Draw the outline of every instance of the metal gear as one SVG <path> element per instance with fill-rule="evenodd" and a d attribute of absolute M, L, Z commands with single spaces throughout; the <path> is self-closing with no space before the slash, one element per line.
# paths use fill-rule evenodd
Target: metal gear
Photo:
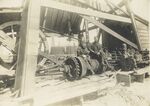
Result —
<path fill-rule="evenodd" d="M 81 74 L 80 70 L 80 66 L 76 58 L 74 57 L 70 57 L 72 58 L 68 58 L 65 62 L 65 66 L 64 66 L 66 71 L 64 73 L 67 79 L 71 81 L 76 80 L 78 80 L 79 79 Z"/>

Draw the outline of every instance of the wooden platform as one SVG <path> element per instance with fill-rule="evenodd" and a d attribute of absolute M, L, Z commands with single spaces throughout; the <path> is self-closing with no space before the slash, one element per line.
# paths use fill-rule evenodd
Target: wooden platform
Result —
<path fill-rule="evenodd" d="M 52 104 L 63 101 L 79 97 L 79 98 L 83 96 L 94 92 L 98 92 L 98 91 L 108 87 L 111 87 L 115 85 L 116 84 L 111 82 L 112 80 L 106 77 L 102 77 L 98 76 L 94 75 L 96 76 L 91 76 L 78 81 L 70 82 L 63 82 L 57 85 L 53 86 L 44 87 L 43 89 L 39 89 L 35 95 L 35 100 L 34 98 L 35 106 L 43 106 Z M 43 92 L 44 91 L 46 92 Z"/>
<path fill-rule="evenodd" d="M 12 99 L 14 100 L 6 101 L 7 103 L 10 102 L 9 106 L 14 106 L 14 105 L 14 103 L 18 105 L 15 105 L 16 106 L 45 106 L 54 105 L 52 104 L 63 102 L 72 99 L 81 99 L 81 103 L 83 101 L 83 97 L 93 93 L 95 93 L 97 94 L 104 89 L 114 87 L 115 85 L 114 79 L 106 77 L 105 75 L 92 75 L 94 76 L 89 76 L 80 80 L 72 82 L 67 81 L 63 80 L 64 81 L 54 80 L 55 81 L 50 80 L 43 84 L 39 84 L 36 86 L 36 90 L 34 95 L 33 93 L 32 96 L 17 98 Z M 5 106 L 7 104 L 3 105 Z"/>

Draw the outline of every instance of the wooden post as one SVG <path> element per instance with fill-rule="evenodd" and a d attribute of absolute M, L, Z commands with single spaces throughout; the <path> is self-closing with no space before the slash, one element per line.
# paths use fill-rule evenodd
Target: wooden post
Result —
<path fill-rule="evenodd" d="M 86 42 L 89 42 L 89 34 L 88 25 L 88 21 L 87 20 L 83 21 L 85 22 L 85 28 L 86 32 L 85 30 L 86 36 Z"/>
<path fill-rule="evenodd" d="M 98 39 L 99 42 L 102 32 L 102 31 L 99 27 L 99 31 L 97 35 Z"/>
<path fill-rule="evenodd" d="M 126 2 L 126 8 L 129 13 L 130 17 L 131 17 L 131 21 L 133 26 L 133 28 L 135 35 L 138 47 L 139 50 L 141 50 L 141 45 L 139 39 L 139 35 L 136 23 L 133 11 L 131 9 L 130 5 L 129 0 L 125 0 Z"/>
<path fill-rule="evenodd" d="M 28 96 L 34 93 L 34 86 L 35 80 L 34 82 L 36 68 L 37 64 L 38 47 L 39 35 L 39 30 L 40 12 L 40 0 L 25 0 L 25 5 L 22 15 L 21 25 L 20 34 L 20 38 L 18 54 L 17 67 L 16 71 L 15 86 L 15 91 L 19 90 L 20 92 L 19 96 Z"/>

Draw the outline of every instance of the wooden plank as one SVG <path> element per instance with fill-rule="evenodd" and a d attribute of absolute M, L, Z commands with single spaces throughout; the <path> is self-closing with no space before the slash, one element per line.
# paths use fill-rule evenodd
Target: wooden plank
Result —
<path fill-rule="evenodd" d="M 77 2 L 89 8 L 96 10 L 99 10 L 95 8 L 89 4 L 88 4 L 86 0 L 74 0 Z"/>
<path fill-rule="evenodd" d="M 26 0 L 24 9 L 22 15 L 21 27 L 20 32 L 21 37 L 20 35 L 19 49 L 18 56 L 16 73 L 15 82 L 15 91 L 19 90 L 20 92 L 19 96 L 27 96 L 33 94 L 34 90 L 34 85 L 35 81 L 34 80 L 37 63 L 38 47 L 39 35 L 39 31 L 40 13 L 40 0 Z"/>
<path fill-rule="evenodd" d="M 146 25 L 147 27 L 148 25 L 148 21 L 142 18 L 134 13 L 135 15 L 135 19 L 140 22 Z M 125 11 L 122 9 L 121 10 L 122 5 L 116 5 L 110 1 L 109 1 L 113 6 L 121 11 L 128 16 L 129 16 L 129 13 Z"/>
<path fill-rule="evenodd" d="M 50 20 L 51 25 L 51 29 L 57 29 L 55 28 L 56 26 L 57 19 L 58 17 L 57 18 L 59 11 L 54 9 L 53 10 L 51 13 L 51 22 Z"/>
<path fill-rule="evenodd" d="M 96 75 L 94 76 L 90 76 L 79 81 L 70 82 L 68 81 L 63 80 L 63 81 L 56 80 L 52 80 L 48 82 L 40 83 L 36 85 L 38 88 L 34 96 L 26 96 L 14 99 L 13 102 L 17 103 L 19 103 L 19 105 L 17 106 L 22 106 L 22 104 L 26 103 L 30 104 L 26 106 L 47 106 L 52 105 L 55 103 L 59 103 L 59 102 L 71 99 L 77 98 L 83 96 L 87 96 L 85 95 L 90 94 L 94 92 L 96 92 L 95 93 L 107 88 L 109 88 L 115 86 L 115 84 L 113 80 L 107 77 L 103 77 L 99 75 L 100 76 Z M 11 100 L 9 101 L 9 100 L 6 102 L 12 102 Z M 68 93 L 69 92 L 71 93 Z"/>
<path fill-rule="evenodd" d="M 131 9 L 129 0 L 126 0 L 126 8 L 131 18 L 132 26 L 133 26 L 133 30 L 135 34 L 135 38 L 138 46 L 138 49 L 141 50 L 141 44 L 139 39 L 139 35 L 136 22 L 135 19 L 135 17 L 133 11 Z"/>
<path fill-rule="evenodd" d="M 141 74 L 136 74 L 134 75 L 135 79 L 135 81 L 143 83 L 145 78 L 145 73 Z"/>
<path fill-rule="evenodd" d="M 98 26 L 92 26 L 88 28 L 88 30 L 92 30 L 98 28 Z M 79 32 L 85 32 L 85 29 L 84 29 Z"/>
<path fill-rule="evenodd" d="M 106 0 L 104 0 L 110 9 L 111 10 L 112 10 L 115 15 L 117 15 L 116 11 L 112 6 L 110 1 Z"/>
<path fill-rule="evenodd" d="M 149 42 L 141 41 L 142 45 L 144 44 L 148 44 L 146 45 L 150 44 Z"/>
<path fill-rule="evenodd" d="M 129 13 L 128 13 L 122 9 L 121 8 L 125 3 L 123 2 L 123 3 L 119 3 L 118 5 L 115 5 L 114 3 L 111 2 L 111 1 L 109 1 L 115 7 L 114 9 L 118 10 L 118 9 L 123 12 L 123 13 L 126 14 L 127 16 L 129 16 Z M 146 26 L 148 26 L 149 22 L 136 14 L 134 13 L 135 14 L 135 18 L 138 21 L 146 25 Z M 113 12 L 113 10 L 112 11 Z M 124 1 L 124 0 L 123 0 Z M 120 5 L 121 4 L 121 5 Z"/>
<path fill-rule="evenodd" d="M 0 42 L 2 42 L 2 45 L 8 49 L 9 50 L 13 52 L 13 53 L 17 52 L 13 49 L 15 49 L 15 45 L 16 41 L 6 34 L 3 30 L 5 28 L 9 27 L 13 25 L 20 25 L 20 21 L 9 21 L 11 22 L 7 22 L 0 25 Z"/>
<path fill-rule="evenodd" d="M 122 82 L 126 84 L 124 85 L 129 87 L 131 84 L 131 75 L 129 74 L 118 73 L 116 76 L 117 84 L 122 83 Z"/>
<path fill-rule="evenodd" d="M 149 34 L 138 34 L 140 35 L 139 38 L 140 40 L 142 38 L 149 39 Z"/>
<path fill-rule="evenodd" d="M 135 19 L 144 24 L 147 26 L 149 25 L 149 22 L 141 17 L 134 13 L 135 17 Z"/>
<path fill-rule="evenodd" d="M 62 11 L 58 11 L 56 19 L 57 19 L 55 22 L 55 27 L 52 29 L 56 30 L 60 30 L 59 29 L 63 16 L 63 12 Z"/>
<path fill-rule="evenodd" d="M 124 42 L 137 49 L 137 45 L 133 43 L 119 34 L 109 28 L 101 23 L 100 23 L 97 21 L 87 16 L 80 16 L 92 23 L 97 26 L 111 35 L 115 37 L 123 42 Z"/>
<path fill-rule="evenodd" d="M 15 49 L 14 51 L 15 45 L 15 40 L 14 40 L 8 36 L 1 30 L 0 31 L 0 41 L 4 47 L 5 47 L 9 50 L 15 53 Z"/>
<path fill-rule="evenodd" d="M 93 92 L 97 92 L 99 90 L 104 89 L 108 87 L 116 85 L 114 84 L 116 83 L 112 83 L 111 80 L 112 79 L 105 78 L 107 77 L 92 76 L 91 77 L 83 79 L 79 81 L 70 82 L 66 82 L 55 86 L 54 87 L 50 86 L 44 89 L 44 91 L 48 91 L 43 93 L 43 89 L 42 91 L 38 91 L 38 92 L 35 96 L 35 106 L 47 106 L 51 104 L 52 106 L 52 104 L 67 100 L 83 96 L 87 94 L 89 94 Z M 42 101 L 38 102 L 37 101 L 41 100 L 42 98 Z M 108 81 L 110 81 L 111 82 L 105 83 Z M 42 95 L 41 94 L 46 96 L 39 96 Z M 69 92 L 71 93 L 66 93 Z M 51 95 L 46 95 L 49 94 Z M 100 86 L 101 85 L 103 86 Z"/>
<path fill-rule="evenodd" d="M 43 52 L 39 52 L 39 56 L 40 55 L 48 59 L 52 62 L 56 64 L 59 63 L 53 59 L 49 54 Z"/>
<path fill-rule="evenodd" d="M 150 66 L 144 68 L 142 68 L 138 70 L 135 71 L 137 72 L 132 75 L 135 77 L 135 81 L 143 83 L 145 78 L 145 76 L 147 73 L 148 75 L 150 71 L 149 70 Z"/>
<path fill-rule="evenodd" d="M 146 30 L 147 29 L 143 30 L 145 29 L 141 29 L 137 28 L 139 29 L 139 33 L 144 33 L 148 34 L 148 29 Z"/>
<path fill-rule="evenodd" d="M 141 38 L 140 36 L 140 41 L 143 42 L 149 42 L 149 39 L 147 38 Z"/>
<path fill-rule="evenodd" d="M 120 8 L 124 6 L 125 4 L 124 5 L 124 0 L 123 0 L 119 3 L 118 4 L 117 6 L 120 7 Z M 109 11 L 108 13 L 113 13 L 114 10 L 118 10 L 118 8 L 116 7 L 114 7 L 114 9 Z"/>
<path fill-rule="evenodd" d="M 117 5 L 116 5 L 110 1 L 109 2 L 110 4 L 116 8 L 121 11 L 128 16 L 129 16 L 127 12 L 122 9 L 122 8 Z"/>
<path fill-rule="evenodd" d="M 113 10 L 118 10 L 120 8 L 122 10 L 121 7 L 124 6 L 124 0 L 117 5 L 115 5 L 116 7 L 112 10 L 108 11 L 108 13 L 113 13 L 115 11 Z M 144 24 L 148 26 L 149 21 L 148 23 L 148 21 L 143 19 L 139 16 L 135 14 L 135 19 Z M 98 28 L 97 26 L 93 26 L 88 28 L 90 29 L 88 30 L 92 30 Z M 85 29 L 84 29 L 79 32 L 85 32 Z M 124 12 L 127 14 L 124 10 L 122 11 Z M 144 28 L 147 30 L 148 30 L 148 28 Z M 140 29 L 142 28 L 137 28 Z"/>
<path fill-rule="evenodd" d="M 14 10 L 10 9 L 2 9 L 1 11 L 0 9 L 0 13 L 21 13 L 23 9 L 16 9 Z"/>
<path fill-rule="evenodd" d="M 121 8 L 123 5 L 124 7 L 124 0 L 120 2 L 117 6 Z M 119 9 L 115 7 L 114 8 L 114 9 L 107 12 L 111 14 L 114 12 L 115 9 L 115 11 Z M 88 28 L 90 29 L 88 30 L 92 30 L 98 28 L 98 26 L 93 26 Z M 85 32 L 85 29 L 84 29 L 79 32 Z"/>
<path fill-rule="evenodd" d="M 44 0 L 43 0 L 41 4 L 41 6 L 49 7 L 52 8 L 61 10 L 75 13 L 80 14 L 86 15 L 93 16 L 100 18 L 111 20 L 118 21 L 122 22 L 131 23 L 131 20 L 128 18 L 114 15 L 106 13 L 96 11 L 89 9 L 87 9 L 80 7 L 75 6 L 62 3 L 54 1 Z"/>
<path fill-rule="evenodd" d="M 89 42 L 89 34 L 88 25 L 88 21 L 86 19 L 84 22 L 85 26 L 86 33 L 85 31 L 86 35 L 86 42 Z"/>
<path fill-rule="evenodd" d="M 67 28 L 68 30 L 68 21 L 67 23 L 69 14 L 70 13 L 62 11 L 64 12 L 63 15 L 62 19 L 61 20 L 60 27 L 59 28 L 62 33 L 64 33 L 64 30 L 65 32 Z"/>

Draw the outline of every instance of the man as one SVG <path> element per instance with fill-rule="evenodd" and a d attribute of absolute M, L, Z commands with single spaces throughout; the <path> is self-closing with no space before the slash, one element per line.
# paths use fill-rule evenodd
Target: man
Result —
<path fill-rule="evenodd" d="M 135 67 L 136 69 L 136 62 L 134 58 L 134 53 L 135 55 L 134 50 L 132 47 L 127 48 L 127 46 L 124 42 L 122 45 L 122 51 L 120 59 L 121 69 L 124 71 L 129 71 L 134 70 Z"/>
<path fill-rule="evenodd" d="M 77 56 L 82 56 L 84 57 L 90 54 L 88 53 L 90 52 L 87 47 L 86 44 L 86 42 L 82 41 L 81 41 L 77 50 Z"/>
<path fill-rule="evenodd" d="M 137 65 L 135 57 L 136 52 L 134 48 L 130 46 L 129 45 L 128 52 L 129 56 L 133 62 L 134 68 L 137 68 Z"/>
<path fill-rule="evenodd" d="M 101 53 L 99 52 L 103 52 L 102 48 L 102 44 L 101 46 L 97 37 L 94 37 L 94 41 L 91 46 L 91 50 L 96 53 L 99 54 Z"/>
<path fill-rule="evenodd" d="M 129 57 L 128 48 L 127 50 L 127 46 L 124 42 L 122 45 L 122 54 L 125 59 Z"/>
<path fill-rule="evenodd" d="M 142 56 L 139 52 L 140 51 L 136 51 L 135 54 L 135 58 L 137 63 L 139 63 L 143 61 Z"/>
<path fill-rule="evenodd" d="M 102 70 L 104 71 L 108 68 L 112 70 L 114 70 L 114 68 L 108 63 L 107 58 L 103 50 L 102 45 L 100 45 L 99 41 L 97 35 L 95 38 L 94 36 L 94 41 L 91 46 L 91 51 L 102 57 L 101 60 L 101 61 L 103 65 L 103 66 L 107 66 L 104 68 L 107 68 Z"/>
<path fill-rule="evenodd" d="M 77 50 L 77 56 L 79 56 L 83 58 L 87 64 L 87 67 L 92 74 L 96 74 L 95 73 L 92 68 L 91 66 L 89 53 L 91 52 L 88 50 L 87 43 L 85 41 L 81 41 Z"/>

